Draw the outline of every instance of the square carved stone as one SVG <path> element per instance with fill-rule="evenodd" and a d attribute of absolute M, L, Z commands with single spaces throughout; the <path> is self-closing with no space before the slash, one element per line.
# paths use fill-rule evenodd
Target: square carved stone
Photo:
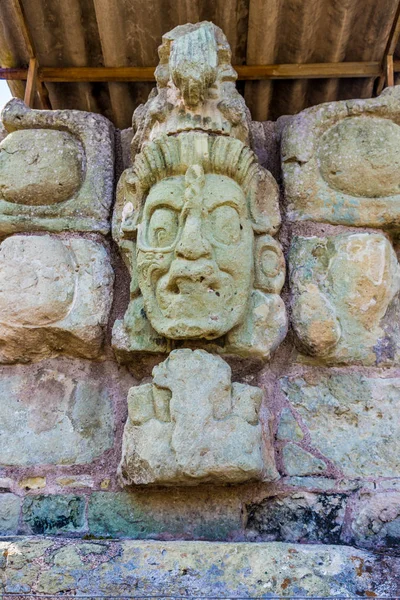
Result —
<path fill-rule="evenodd" d="M 289 220 L 310 220 L 348 225 L 399 228 L 400 224 L 400 85 L 386 89 L 379 97 L 365 100 L 349 100 L 322 104 L 303 111 L 292 119 L 284 131 L 282 142 L 282 166 L 286 200 Z"/>
<path fill-rule="evenodd" d="M 98 358 L 101 352 L 104 331 L 112 301 L 114 275 L 106 248 L 94 241 L 80 238 L 64 239 L 48 235 L 15 235 L 4 240 L 0 247 L 0 363 L 29 362 L 61 354 L 87 358 Z"/>
<path fill-rule="evenodd" d="M 400 355 L 399 308 L 400 269 L 394 249 L 385 235 L 381 233 L 348 233 L 327 237 L 294 237 L 289 255 L 289 266 L 293 328 L 301 351 L 311 358 L 302 358 L 314 364 L 356 364 L 384 366 L 398 363 Z"/>
<path fill-rule="evenodd" d="M 0 142 L 0 235 L 29 231 L 47 230 L 52 232 L 67 231 L 96 231 L 106 234 L 109 229 L 109 212 L 113 197 L 114 175 L 114 128 L 111 122 L 99 115 L 80 111 L 66 110 L 53 111 L 31 110 L 21 100 L 13 99 L 6 105 L 2 113 L 3 124 L 8 135 Z"/>

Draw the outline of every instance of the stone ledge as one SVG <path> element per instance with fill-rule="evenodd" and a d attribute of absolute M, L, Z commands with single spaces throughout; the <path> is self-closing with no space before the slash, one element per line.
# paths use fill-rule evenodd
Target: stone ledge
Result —
<path fill-rule="evenodd" d="M 400 558 L 387 555 L 378 555 L 346 546 L 273 543 L 225 543 L 177 541 L 167 542 L 80 540 L 63 538 L 13 537 L 0 543 L 0 593 L 12 595 L 32 593 L 36 595 L 53 594 L 139 597 L 151 594 L 192 597 L 217 597 L 221 598 L 273 596 L 352 596 L 383 597 L 400 595 Z"/>

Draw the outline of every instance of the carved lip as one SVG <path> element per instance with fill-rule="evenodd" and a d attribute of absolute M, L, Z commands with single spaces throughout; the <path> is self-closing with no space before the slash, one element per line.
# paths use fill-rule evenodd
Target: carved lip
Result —
<path fill-rule="evenodd" d="M 216 292 L 217 294 L 221 286 L 221 281 L 215 266 L 212 263 L 201 261 L 193 261 L 193 263 L 184 261 L 173 264 L 170 271 L 170 275 L 167 283 L 165 287 L 165 291 L 174 294 L 189 294 L 197 292 L 205 293 Z"/>

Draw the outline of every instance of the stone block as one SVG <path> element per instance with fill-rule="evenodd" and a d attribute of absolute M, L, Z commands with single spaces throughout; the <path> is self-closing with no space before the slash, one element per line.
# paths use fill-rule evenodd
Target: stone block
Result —
<path fill-rule="evenodd" d="M 351 525 L 351 533 L 350 535 L 352 542 L 359 546 L 373 549 L 392 548 L 398 549 L 400 542 L 400 492 L 392 492 L 362 494 L 357 500 L 353 509 L 353 519 Z"/>
<path fill-rule="evenodd" d="M 106 384 L 96 373 L 96 367 L 87 362 L 53 360 L 28 367 L 22 366 L 2 367 L 0 379 L 0 412 L 2 416 L 0 431 L 0 442 L 1 446 L 0 465 L 23 467 L 38 464 L 53 464 L 70 465 L 87 463 L 102 455 L 106 450 L 112 447 L 114 439 L 114 423 L 112 402 Z"/>
<path fill-rule="evenodd" d="M 289 220 L 311 220 L 336 224 L 377 227 L 399 228 L 400 222 L 400 158 L 400 86 L 387 88 L 378 98 L 362 100 L 349 100 L 327 103 L 307 109 L 294 117 L 284 131 L 281 150 L 283 175 Z"/>
<path fill-rule="evenodd" d="M 347 497 L 343 494 L 316 494 L 304 492 L 299 492 L 286 497 L 275 496 L 266 498 L 259 503 L 247 505 L 247 529 L 249 534 L 267 541 L 298 542 L 305 543 L 320 542 L 326 544 L 336 544 L 340 542 L 345 513 Z"/>
<path fill-rule="evenodd" d="M 2 119 L 8 134 L 0 144 L 0 235 L 19 232 L 45 230 L 53 232 L 66 231 L 96 231 L 107 234 L 109 228 L 109 214 L 113 197 L 114 175 L 114 127 L 105 117 L 95 114 L 70 110 L 31 110 L 21 100 L 13 99 L 3 108 Z"/>
<path fill-rule="evenodd" d="M 0 246 L 0 362 L 7 363 L 35 361 L 62 354 L 88 358 L 98 358 L 101 352 L 105 328 L 111 306 L 114 276 L 107 250 L 100 244 L 91 240 L 78 238 L 64 239 L 47 235 L 36 235 L 30 236 L 16 235 L 5 239 Z"/>
<path fill-rule="evenodd" d="M 399 446 L 400 434 L 400 378 L 390 378 L 368 377 L 360 373 L 345 373 L 328 375 L 315 373 L 301 377 L 284 378 L 280 380 L 281 389 L 302 419 L 309 432 L 312 444 L 342 472 L 344 477 L 351 478 L 378 477 L 400 477 L 400 450 Z"/>
<path fill-rule="evenodd" d="M 124 429 L 122 458 L 119 469 L 121 482 L 125 485 L 136 484 L 158 484 L 191 485 L 203 482 L 236 483 L 251 480 L 269 480 L 277 478 L 270 435 L 267 430 L 265 437 L 266 445 L 262 451 L 261 428 L 258 417 L 262 396 L 262 389 L 238 383 L 231 383 L 231 369 L 221 358 L 199 350 L 173 350 L 168 359 L 153 369 L 153 382 L 130 389 L 128 399 L 128 419 Z"/>
<path fill-rule="evenodd" d="M 158 491 L 152 492 L 94 492 L 90 497 L 88 509 L 88 527 L 91 535 L 102 537 L 130 537 L 136 539 L 168 539 L 185 536 L 196 539 L 225 540 L 240 532 L 242 527 L 241 503 L 236 493 L 222 490 L 202 490 L 188 489 L 163 492 Z"/>
<path fill-rule="evenodd" d="M 11 493 L 0 493 L 0 536 L 10 535 L 14 535 L 17 533 L 21 503 L 21 498 Z M 0 560 L 0 566 L 1 564 L 1 558 Z"/>
<path fill-rule="evenodd" d="M 292 443 L 287 443 L 282 450 L 282 456 L 284 469 L 286 474 L 292 476 L 303 476 L 317 474 L 323 474 L 326 469 L 326 464 L 320 459 L 296 444 Z"/>
<path fill-rule="evenodd" d="M 25 497 L 22 508 L 23 522 L 31 534 L 38 535 L 59 534 L 63 533 L 82 532 L 84 528 L 85 520 L 85 501 L 83 497 L 68 495 L 39 495 Z"/>
<path fill-rule="evenodd" d="M 329 237 L 295 237 L 290 250 L 289 262 L 293 326 L 301 351 L 313 357 L 307 362 L 334 364 L 390 365 L 399 363 L 400 329 L 397 324 L 400 316 L 399 294 L 400 284 L 400 269 L 395 252 L 389 240 L 382 233 L 347 233 Z"/>
<path fill-rule="evenodd" d="M 292 412 L 288 408 L 284 408 L 281 413 L 279 418 L 279 422 L 276 436 L 279 441 L 283 440 L 300 441 L 305 437 L 301 429 Z"/>
<path fill-rule="evenodd" d="M 400 591 L 400 558 L 388 555 L 383 556 L 349 546 L 282 543 L 221 543 L 217 542 L 106 540 L 91 541 L 61 538 L 57 540 L 19 537 L 0 542 L 0 551 L 8 557 L 2 572 L 0 590 L 9 594 L 64 595 L 98 597 L 125 597 L 133 592 L 136 597 L 158 596 L 180 598 L 184 596 L 196 598 L 220 598 L 287 597 L 396 597 Z"/>

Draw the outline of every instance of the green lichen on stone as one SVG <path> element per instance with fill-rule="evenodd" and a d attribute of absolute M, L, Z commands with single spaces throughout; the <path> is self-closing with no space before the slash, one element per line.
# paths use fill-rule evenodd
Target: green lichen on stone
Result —
<path fill-rule="evenodd" d="M 81 532 L 84 527 L 84 521 L 85 501 L 83 497 L 68 495 L 39 495 L 37 496 L 27 496 L 24 500 L 22 510 L 24 524 L 29 527 L 30 531 L 34 534 L 38 535 L 55 534 L 70 532 Z"/>
<path fill-rule="evenodd" d="M 220 490 L 215 497 L 210 491 L 195 491 L 190 489 L 183 491 L 172 490 L 165 492 L 96 492 L 91 495 L 88 508 L 88 524 L 90 534 L 97 537 L 130 537 L 134 539 L 162 538 L 164 536 L 189 536 L 196 539 L 223 540 L 241 529 L 241 504 L 236 493 Z"/>

